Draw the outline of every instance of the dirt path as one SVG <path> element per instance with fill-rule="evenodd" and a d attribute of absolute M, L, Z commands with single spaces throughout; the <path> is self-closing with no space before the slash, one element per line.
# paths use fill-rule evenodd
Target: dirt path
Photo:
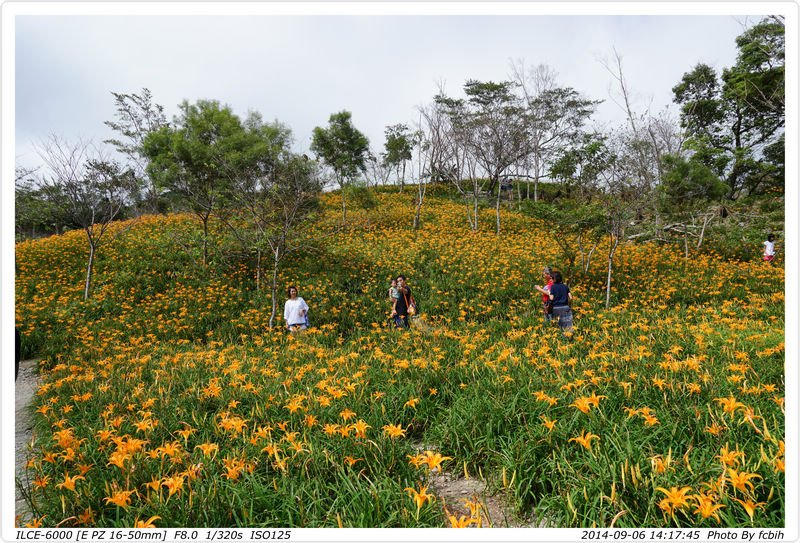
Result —
<path fill-rule="evenodd" d="M 26 481 L 24 474 L 24 467 L 27 460 L 27 447 L 31 440 L 32 419 L 29 407 L 39 386 L 39 380 L 34 371 L 38 361 L 34 360 L 20 361 L 19 375 L 15 384 L 15 477 L 22 481 Z M 24 518 L 28 511 L 27 505 L 22 497 L 20 490 L 15 484 L 16 495 L 15 516 Z"/>
<path fill-rule="evenodd" d="M 492 493 L 488 490 L 486 481 L 474 476 L 464 476 L 460 473 L 437 472 L 429 475 L 428 481 L 431 493 L 435 495 L 444 512 L 453 515 L 458 519 L 462 516 L 471 517 L 466 501 L 477 502 L 480 506 L 480 514 L 482 522 L 482 527 L 511 527 L 518 528 L 541 527 L 547 526 L 542 522 L 537 522 L 533 519 L 524 519 L 514 515 L 506 496 L 502 493 Z M 434 446 L 415 442 L 414 447 L 419 452 L 428 449 L 435 450 Z"/>

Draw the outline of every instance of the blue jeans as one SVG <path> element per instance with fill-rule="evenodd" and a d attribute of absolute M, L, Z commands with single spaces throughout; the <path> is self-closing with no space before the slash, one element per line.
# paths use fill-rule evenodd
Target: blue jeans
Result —
<path fill-rule="evenodd" d="M 559 326 L 562 330 L 566 330 L 568 331 L 572 330 L 573 324 L 573 317 L 571 309 L 569 306 L 562 306 L 558 307 L 553 307 L 553 317 L 556 319 Z"/>
<path fill-rule="evenodd" d="M 408 316 L 406 315 L 395 315 L 393 318 L 396 328 L 408 328 Z"/>

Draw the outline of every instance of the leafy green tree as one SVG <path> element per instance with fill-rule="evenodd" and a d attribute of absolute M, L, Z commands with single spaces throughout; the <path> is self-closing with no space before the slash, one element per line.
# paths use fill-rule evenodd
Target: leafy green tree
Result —
<path fill-rule="evenodd" d="M 207 266 L 209 258 L 209 221 L 211 216 L 223 203 L 230 190 L 230 173 L 243 159 L 242 150 L 247 148 L 247 134 L 242 123 L 229 107 L 212 100 L 200 100 L 195 105 L 184 101 L 180 106 L 180 112 L 169 126 L 164 126 L 146 136 L 143 148 L 145 156 L 149 159 L 148 172 L 161 188 L 178 196 L 198 218 L 202 225 L 202 263 Z"/>
<path fill-rule="evenodd" d="M 385 149 L 384 158 L 384 162 L 388 167 L 393 168 L 400 182 L 401 192 L 404 188 L 406 164 L 412 159 L 412 152 L 414 147 L 413 136 L 408 126 L 401 123 L 395 125 L 387 126 L 385 130 L 386 140 L 384 144 Z"/>
<path fill-rule="evenodd" d="M 118 152 L 127 158 L 127 164 L 137 182 L 137 189 L 134 199 L 148 211 L 154 213 L 159 211 L 159 190 L 147 172 L 148 159 L 144 151 L 144 142 L 148 134 L 154 132 L 167 125 L 163 106 L 154 103 L 150 90 L 144 87 L 140 93 L 122 93 L 112 92 L 116 109 L 115 120 L 103 123 L 119 135 L 103 142 L 113 145 Z"/>
<path fill-rule="evenodd" d="M 346 110 L 330 115 L 327 128 L 315 127 L 312 134 L 312 142 L 310 148 L 323 163 L 330 167 L 341 190 L 342 202 L 342 221 L 346 225 L 346 208 L 345 187 L 362 173 L 366 171 L 366 163 L 369 156 L 369 140 L 352 124 L 352 114 Z"/>
<path fill-rule="evenodd" d="M 717 200 L 723 197 L 727 190 L 727 185 L 715 175 L 712 170 L 694 158 L 689 159 L 673 155 L 663 156 L 664 172 L 659 190 L 662 197 L 661 202 L 664 209 L 668 211 L 691 205 L 697 202 Z"/>
<path fill-rule="evenodd" d="M 255 254 L 256 289 L 260 291 L 265 263 L 265 255 L 275 252 L 276 246 L 279 252 L 276 263 L 284 258 L 283 244 L 275 241 L 274 233 L 278 224 L 282 224 L 285 231 L 281 238 L 286 238 L 302 215 L 292 214 L 282 220 L 276 196 L 284 198 L 288 181 L 306 180 L 297 176 L 298 172 L 309 170 L 316 164 L 310 161 L 303 171 L 290 149 L 292 141 L 291 129 L 279 122 L 264 123 L 260 114 L 252 112 L 244 122 L 245 131 L 236 153 L 230 153 L 227 161 L 222 163 L 222 170 L 228 181 L 229 192 L 225 207 L 220 207 L 215 213 L 238 240 L 247 254 Z M 320 191 L 307 182 L 297 194 L 315 196 Z M 307 178 L 319 182 L 314 169 L 314 175 L 308 174 Z"/>
<path fill-rule="evenodd" d="M 725 180 L 729 188 L 729 197 L 734 198 L 744 192 L 756 193 L 782 169 L 774 154 L 767 151 L 782 138 L 785 121 L 785 31 L 782 20 L 775 18 L 766 18 L 737 37 L 738 57 L 733 66 L 722 71 L 721 77 L 708 65 L 700 64 L 684 75 L 680 83 L 673 88 L 676 103 L 681 104 L 681 123 L 689 137 L 687 145 L 696 154 L 696 158 Z"/>
<path fill-rule="evenodd" d="M 600 190 L 604 175 L 615 162 L 617 158 L 615 154 L 609 147 L 605 136 L 598 134 L 584 134 L 580 140 L 580 144 L 574 147 L 569 147 L 562 151 L 551 167 L 550 176 L 562 185 L 564 196 L 581 200 L 589 199 Z"/>
<path fill-rule="evenodd" d="M 605 232 L 606 217 L 603 208 L 597 203 L 576 201 L 572 200 L 567 203 L 563 201 L 550 203 L 541 200 L 537 202 L 529 201 L 523 207 L 530 215 L 543 221 L 549 227 L 554 239 L 560 250 L 562 263 L 560 267 L 565 276 L 571 278 L 571 283 L 575 284 L 578 277 L 578 270 L 584 275 L 588 274 L 592 258 Z M 580 257 L 580 268 L 577 268 L 577 261 Z M 567 207 L 570 212 L 564 212 Z"/>
<path fill-rule="evenodd" d="M 683 235 L 686 258 L 688 258 L 688 242 L 689 230 L 694 227 L 698 212 L 707 208 L 709 203 L 719 201 L 728 191 L 728 186 L 709 168 L 694 157 L 688 159 L 674 155 L 664 155 L 662 159 L 664 172 L 661 183 L 658 188 L 658 201 L 660 210 L 681 223 L 679 227 Z M 717 213 L 704 213 L 702 228 L 699 234 L 697 247 L 701 247 L 708 220 Z M 668 230 L 674 230 L 676 225 L 668 225 Z"/>
<path fill-rule="evenodd" d="M 520 99 L 513 93 L 514 83 L 509 81 L 499 82 L 468 80 L 463 87 L 467 98 L 467 122 L 472 129 L 472 147 L 478 161 L 490 180 L 489 191 L 493 192 L 500 179 L 527 151 L 524 112 Z"/>
<path fill-rule="evenodd" d="M 15 172 L 15 226 L 17 238 L 35 237 L 43 235 L 60 233 L 70 222 L 65 210 L 60 209 L 56 202 L 61 199 L 60 194 L 53 194 L 54 188 L 43 187 L 39 182 L 36 171 L 16 167 Z"/>

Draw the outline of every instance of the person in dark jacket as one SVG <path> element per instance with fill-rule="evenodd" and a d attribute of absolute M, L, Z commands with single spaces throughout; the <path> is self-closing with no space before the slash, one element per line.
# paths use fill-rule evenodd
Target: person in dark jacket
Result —
<path fill-rule="evenodd" d="M 553 318 L 558 324 L 562 331 L 567 333 L 572 332 L 573 326 L 573 318 L 570 304 L 572 297 L 569 287 L 563 283 L 563 278 L 560 271 L 553 271 L 552 276 L 553 284 L 550 288 L 549 295 L 552 302 L 552 308 Z"/>

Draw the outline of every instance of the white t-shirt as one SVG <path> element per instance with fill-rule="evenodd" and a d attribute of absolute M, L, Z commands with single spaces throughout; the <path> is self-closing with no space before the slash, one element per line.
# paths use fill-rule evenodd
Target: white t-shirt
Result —
<path fill-rule="evenodd" d="M 288 299 L 285 304 L 284 313 L 284 319 L 288 326 L 299 325 L 305 324 L 305 315 L 303 311 L 308 312 L 309 307 L 301 296 L 294 299 Z"/>
<path fill-rule="evenodd" d="M 764 253 L 765 256 L 774 256 L 775 252 L 774 247 L 774 242 L 769 241 L 765 241 L 764 244 L 765 248 Z"/>

